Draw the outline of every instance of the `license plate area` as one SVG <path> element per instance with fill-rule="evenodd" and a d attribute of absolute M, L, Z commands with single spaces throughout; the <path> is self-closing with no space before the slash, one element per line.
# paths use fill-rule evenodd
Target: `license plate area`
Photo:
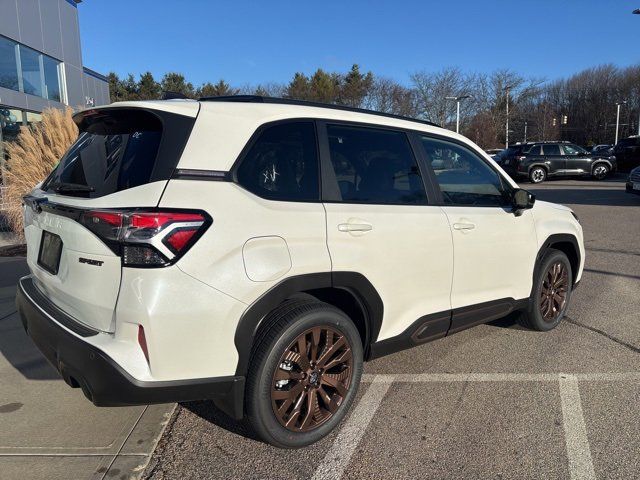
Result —
<path fill-rule="evenodd" d="M 52 275 L 57 275 L 59 268 L 63 242 L 59 236 L 50 232 L 43 230 L 40 245 L 37 264 Z"/>

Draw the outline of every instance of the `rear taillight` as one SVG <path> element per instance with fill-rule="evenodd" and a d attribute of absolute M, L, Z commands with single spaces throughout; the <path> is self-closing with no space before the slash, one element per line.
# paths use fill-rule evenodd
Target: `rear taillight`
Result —
<path fill-rule="evenodd" d="M 516 162 L 519 162 L 525 159 L 527 157 L 523 155 L 519 155 L 521 156 L 516 156 L 515 159 Z"/>
<path fill-rule="evenodd" d="M 174 262 L 187 251 L 211 223 L 210 217 L 203 212 L 194 212 L 119 210 L 93 210 L 82 213 L 80 222 L 109 245 L 113 248 L 115 246 L 122 257 L 124 266 L 153 267 L 159 267 L 168 265 Z"/>

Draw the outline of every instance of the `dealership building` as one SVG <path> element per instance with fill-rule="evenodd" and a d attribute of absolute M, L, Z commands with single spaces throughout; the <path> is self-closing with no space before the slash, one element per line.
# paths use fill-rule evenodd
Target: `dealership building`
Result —
<path fill-rule="evenodd" d="M 13 139 L 21 127 L 38 121 L 43 110 L 50 107 L 61 108 L 67 106 L 78 108 L 109 103 L 109 91 L 107 77 L 83 66 L 78 16 L 81 0 L 0 0 L 0 142 Z"/>

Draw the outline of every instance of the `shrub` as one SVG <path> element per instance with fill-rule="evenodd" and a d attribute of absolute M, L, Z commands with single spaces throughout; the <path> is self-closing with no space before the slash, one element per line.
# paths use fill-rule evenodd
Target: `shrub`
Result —
<path fill-rule="evenodd" d="M 4 149 L 8 156 L 2 175 L 5 187 L 4 202 L 7 206 L 6 214 L 10 229 L 21 237 L 23 235 L 22 196 L 32 190 L 35 185 L 44 180 L 78 136 L 78 130 L 72 119 L 72 108 L 66 108 L 65 110 L 53 109 L 45 110 L 42 115 L 42 121 L 27 127 L 22 127 L 20 133 L 14 141 L 4 143 Z"/>

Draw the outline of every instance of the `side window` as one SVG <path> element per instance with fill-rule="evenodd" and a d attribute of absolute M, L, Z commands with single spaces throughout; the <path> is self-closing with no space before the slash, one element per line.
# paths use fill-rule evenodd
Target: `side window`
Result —
<path fill-rule="evenodd" d="M 237 173 L 238 182 L 245 188 L 255 194 L 268 199 L 288 201 L 300 201 L 319 200 L 319 189 L 318 162 L 314 124 L 310 122 L 293 122 L 267 127 L 253 144 L 239 166 Z"/>
<path fill-rule="evenodd" d="M 555 144 L 545 144 L 543 147 L 544 155 L 561 155 L 560 149 L 559 145 Z"/>
<path fill-rule="evenodd" d="M 427 204 L 426 194 L 418 166 L 414 157 L 406 133 L 371 128 L 336 125 L 327 125 L 331 160 L 343 202 L 382 204 Z"/>
<path fill-rule="evenodd" d="M 534 155 L 539 156 L 537 155 L 542 155 L 542 152 L 541 145 L 533 145 L 526 153 L 529 155 Z"/>
<path fill-rule="evenodd" d="M 470 150 L 458 144 L 428 137 L 421 137 L 427 158 L 433 169 L 443 197 L 444 203 L 448 205 L 481 206 L 510 206 L 509 193 L 510 187 L 503 182 L 502 177 L 478 156 Z"/>

